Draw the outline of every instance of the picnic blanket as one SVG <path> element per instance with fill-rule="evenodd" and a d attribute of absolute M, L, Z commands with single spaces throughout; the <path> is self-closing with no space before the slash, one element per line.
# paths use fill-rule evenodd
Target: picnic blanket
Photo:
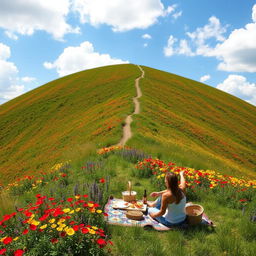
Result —
<path fill-rule="evenodd" d="M 144 219 L 139 221 L 128 219 L 126 216 L 126 211 L 124 210 L 118 209 L 114 209 L 113 206 L 118 202 L 123 201 L 122 199 L 118 199 L 114 198 L 115 199 L 109 199 L 107 204 L 105 206 L 105 213 L 107 213 L 106 220 L 109 224 L 115 225 L 128 226 L 138 226 L 146 228 L 148 227 L 153 228 L 158 231 L 167 231 L 175 228 L 170 228 L 158 222 L 152 218 L 148 215 L 144 215 Z M 213 222 L 209 219 L 207 215 L 203 213 L 202 220 L 201 224 L 204 225 L 213 226 Z M 179 227 L 182 228 L 186 228 L 190 225 L 186 224 Z"/>

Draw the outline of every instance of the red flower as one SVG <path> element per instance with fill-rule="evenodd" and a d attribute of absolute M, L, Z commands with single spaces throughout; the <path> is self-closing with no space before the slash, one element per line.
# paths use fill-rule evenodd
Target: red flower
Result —
<path fill-rule="evenodd" d="M 105 246 L 106 246 L 107 243 L 104 239 L 100 238 L 97 240 L 97 243 L 101 249 L 102 248 Z"/>
<path fill-rule="evenodd" d="M 38 227 L 32 224 L 31 223 L 29 227 L 31 231 L 32 229 L 34 232 L 37 228 Z"/>
<path fill-rule="evenodd" d="M 21 256 L 26 252 L 21 249 L 19 249 L 14 252 L 14 256 Z"/>
<path fill-rule="evenodd" d="M 90 231 L 86 228 L 82 228 L 81 230 L 83 234 L 85 234 L 89 232 Z"/>
<path fill-rule="evenodd" d="M 6 254 L 4 253 L 8 250 L 5 248 L 1 249 L 0 250 L 0 255 Z"/>
<path fill-rule="evenodd" d="M 13 239 L 10 237 L 6 237 L 3 241 L 4 244 L 6 245 L 12 242 Z"/>
<path fill-rule="evenodd" d="M 61 237 L 65 237 L 66 236 L 66 232 L 61 232 L 60 235 Z"/>
<path fill-rule="evenodd" d="M 74 199 L 72 198 L 68 198 L 67 201 L 70 202 Z"/>
<path fill-rule="evenodd" d="M 105 183 L 105 180 L 106 179 L 102 178 L 98 181 L 101 183 Z"/>
<path fill-rule="evenodd" d="M 79 230 L 79 226 L 78 225 L 74 225 L 76 226 L 73 226 L 74 231 L 78 231 Z"/>
<path fill-rule="evenodd" d="M 51 244 L 52 242 L 53 244 L 58 242 L 58 239 L 56 238 L 52 238 L 51 240 Z"/>
<path fill-rule="evenodd" d="M 21 233 L 24 235 L 26 235 L 29 231 L 30 230 L 26 229 Z"/>

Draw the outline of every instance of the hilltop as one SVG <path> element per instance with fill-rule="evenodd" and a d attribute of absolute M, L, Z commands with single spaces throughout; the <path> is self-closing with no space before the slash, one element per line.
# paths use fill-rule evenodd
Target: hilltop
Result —
<path fill-rule="evenodd" d="M 76 159 L 84 155 L 87 151 L 116 144 L 122 136 L 122 129 L 126 116 L 134 112 L 134 105 L 132 99 L 136 94 L 134 83 L 135 79 L 140 76 L 141 72 L 137 66 L 130 64 L 123 64 L 98 68 L 77 73 L 55 80 L 8 102 L 0 106 L 0 180 L 5 183 L 17 177 L 46 170 L 55 163 L 71 159 Z M 206 85 L 180 76 L 142 66 L 146 76 L 140 82 L 142 94 L 140 101 L 141 113 L 133 117 L 132 129 L 133 137 L 128 141 L 128 145 L 139 149 L 143 148 L 146 152 L 164 159 L 171 159 L 181 166 L 190 166 L 195 168 L 216 169 L 223 173 L 244 175 L 252 177 L 256 177 L 256 139 L 253 135 L 256 128 L 256 108 L 249 104 L 233 96 Z"/>

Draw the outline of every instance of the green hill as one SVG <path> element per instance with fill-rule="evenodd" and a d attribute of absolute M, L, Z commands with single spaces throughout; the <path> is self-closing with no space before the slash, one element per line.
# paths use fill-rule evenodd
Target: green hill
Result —
<path fill-rule="evenodd" d="M 78 157 L 91 148 L 94 149 L 115 144 L 119 141 L 122 135 L 122 125 L 126 116 L 133 112 L 134 107 L 132 99 L 136 94 L 134 81 L 141 73 L 137 66 L 129 64 L 98 68 L 73 74 L 51 82 L 12 100 L 0 106 L 0 183 L 8 182 L 17 177 L 46 170 L 54 164 Z M 141 107 L 141 114 L 133 116 L 132 131 L 134 135 L 128 144 L 139 149 L 143 148 L 147 152 L 163 158 L 173 159 L 177 164 L 196 168 L 213 169 L 229 173 L 238 173 L 252 177 L 256 177 L 256 139 L 254 135 L 256 128 L 256 108 L 249 104 L 237 98 L 208 86 L 185 78 L 146 67 L 142 67 L 145 71 L 145 78 L 140 81 L 140 85 L 143 95 L 140 99 Z"/>
<path fill-rule="evenodd" d="M 135 93 L 134 80 L 140 73 L 137 67 L 133 65 L 122 65 L 118 66 L 111 66 L 99 68 L 73 74 L 51 82 L 10 101 L 0 106 L 0 182 L 10 181 L 17 177 L 22 176 L 40 171 L 45 171 L 55 164 L 69 159 L 73 156 L 84 152 L 95 144 L 99 147 L 112 144 L 119 140 L 122 133 L 122 122 L 125 118 L 133 109 L 133 104 L 131 99 Z"/>
<path fill-rule="evenodd" d="M 195 168 L 212 169 L 231 174 L 243 174 L 255 177 L 256 173 L 256 108 L 248 103 L 222 91 L 198 82 L 172 74 L 146 67 L 143 67 L 145 73 L 145 77 L 140 84 L 143 96 L 140 100 L 142 108 L 141 114 L 135 117 L 134 127 L 135 135 L 128 144 L 138 148 L 141 143 L 148 153 L 157 154 L 162 158 L 172 159 L 181 165 L 190 166 Z"/>

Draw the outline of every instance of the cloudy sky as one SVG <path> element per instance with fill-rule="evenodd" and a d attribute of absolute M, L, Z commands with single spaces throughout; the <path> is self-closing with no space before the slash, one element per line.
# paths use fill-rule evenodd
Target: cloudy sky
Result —
<path fill-rule="evenodd" d="M 20 0 L 0 0 L 0 104 L 41 85 L 58 78 L 78 71 L 106 65 L 122 63 L 134 63 L 148 66 L 196 80 L 218 88 L 245 100 L 256 106 L 256 0 L 145 0 Z"/>

